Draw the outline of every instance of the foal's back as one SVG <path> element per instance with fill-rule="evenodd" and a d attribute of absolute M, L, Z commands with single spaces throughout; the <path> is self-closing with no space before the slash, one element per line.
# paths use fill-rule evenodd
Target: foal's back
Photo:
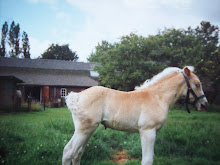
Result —
<path fill-rule="evenodd" d="M 105 127 L 132 132 L 138 132 L 140 115 L 144 112 L 149 105 L 148 103 L 151 99 L 147 91 L 142 91 L 124 92 L 111 89 L 99 86 L 95 86 L 97 87 L 92 87 L 79 93 L 79 110 L 84 114 L 83 119 L 88 118 L 92 120 L 97 123 L 102 123 Z"/>
<path fill-rule="evenodd" d="M 97 109 L 97 105 L 100 108 L 107 107 L 112 109 L 117 109 L 119 110 L 132 108 L 134 106 L 132 105 L 137 106 L 136 104 L 140 104 L 146 101 L 146 99 L 150 99 L 149 95 L 147 91 L 143 92 L 144 91 L 138 91 L 126 92 L 115 90 L 100 86 L 96 86 L 87 89 L 79 93 L 79 105 L 83 107 L 84 108 L 88 108 L 90 109 L 94 107 Z"/>

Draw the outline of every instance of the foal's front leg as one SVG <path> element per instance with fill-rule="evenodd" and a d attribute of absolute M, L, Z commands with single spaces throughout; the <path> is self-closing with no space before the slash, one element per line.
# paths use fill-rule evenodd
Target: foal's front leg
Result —
<path fill-rule="evenodd" d="M 140 134 L 142 147 L 142 165 L 151 165 L 153 164 L 154 148 L 154 144 L 156 135 L 156 131 L 155 129 L 152 129 L 148 130 L 140 130 Z"/>

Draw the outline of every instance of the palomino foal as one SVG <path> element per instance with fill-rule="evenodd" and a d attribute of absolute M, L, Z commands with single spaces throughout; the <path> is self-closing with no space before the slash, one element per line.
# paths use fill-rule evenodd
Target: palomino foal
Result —
<path fill-rule="evenodd" d="M 154 153 L 154 143 L 157 131 L 160 130 L 166 120 L 169 108 L 176 100 L 182 96 L 186 96 L 188 88 L 184 76 L 188 79 L 191 88 L 198 97 L 204 95 L 199 78 L 193 73 L 193 67 L 186 67 L 182 69 L 172 67 L 166 69 L 151 79 L 146 81 L 142 86 L 138 87 L 135 91 L 129 92 L 125 92 L 114 90 L 99 86 L 92 87 L 79 93 L 70 92 L 66 99 L 67 106 L 71 112 L 75 127 L 75 132 L 71 139 L 65 147 L 63 152 L 62 165 L 69 165 L 72 163 L 74 165 L 79 165 L 81 157 L 89 139 L 101 122 L 106 128 L 110 128 L 122 131 L 135 132 L 141 133 L 140 134 L 142 149 L 142 165 L 152 165 Z M 204 110 L 207 104 L 207 97 L 203 97 L 196 102 L 196 106 L 198 110 Z M 194 100 L 193 94 L 189 94 L 189 100 Z"/>

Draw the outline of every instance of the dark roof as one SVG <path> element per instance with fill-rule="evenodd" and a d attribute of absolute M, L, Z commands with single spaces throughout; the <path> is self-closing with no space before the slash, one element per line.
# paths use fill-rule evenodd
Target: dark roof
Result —
<path fill-rule="evenodd" d="M 96 81 L 89 77 L 84 75 L 79 75 L 65 74 L 61 74 L 55 75 L 44 73 L 43 74 L 37 73 L 36 74 L 30 73 L 29 74 L 25 73 L 15 73 L 13 76 L 23 81 L 26 82 L 21 84 L 27 85 L 31 85 L 50 86 L 78 86 L 87 87 L 94 86 L 98 85 L 97 81 Z M 5 73 L 1 73 L 0 76 L 3 76 L 4 74 Z"/>
<path fill-rule="evenodd" d="M 37 59 L 28 59 L 6 58 L 0 58 L 0 76 L 4 77 L 5 76 L 13 76 L 23 81 L 21 84 L 27 85 L 54 86 L 74 86 L 89 87 L 98 85 L 98 82 L 93 79 L 89 76 L 93 66 L 97 65 L 93 63 L 74 62 L 70 61 L 53 60 Z"/>
<path fill-rule="evenodd" d="M 71 70 L 92 70 L 92 67 L 98 64 L 94 63 L 90 63 L 78 62 L 59 60 L 45 59 L 31 59 L 11 58 L 7 58 L 1 57 L 0 60 L 0 66 L 7 67 L 15 67 L 32 68 L 51 69 Z"/>
<path fill-rule="evenodd" d="M 5 76 L 1 75 L 3 76 L 0 75 L 0 80 L 10 80 L 14 81 L 18 83 L 24 83 L 22 80 L 14 76 L 10 76 L 10 75 Z"/>

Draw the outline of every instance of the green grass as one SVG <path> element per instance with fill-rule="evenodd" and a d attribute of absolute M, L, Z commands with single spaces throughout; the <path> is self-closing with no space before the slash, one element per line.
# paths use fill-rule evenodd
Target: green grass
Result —
<path fill-rule="evenodd" d="M 5 113 L 0 113 L 0 164 L 7 164 L 11 165 L 18 164 L 26 165 L 33 164 L 39 165 L 61 164 L 62 156 L 62 152 L 64 147 L 70 139 L 73 134 L 74 130 L 71 114 L 66 108 L 47 108 L 46 111 L 37 112 Z M 199 112 L 193 111 L 190 115 L 186 111 L 176 110 L 170 110 L 167 121 L 162 129 L 157 133 L 157 137 L 155 143 L 155 150 L 154 165 L 220 165 L 220 115 L 219 111 L 215 109 L 213 112 Z M 116 131 L 109 129 L 105 130 L 103 126 L 100 126 L 95 132 L 89 142 L 81 162 L 82 165 L 117 165 L 111 161 L 113 154 L 120 149 L 125 149 L 126 151 L 133 160 L 127 162 L 126 165 L 140 165 L 141 159 L 141 147 L 139 135 L 130 133 Z"/>

